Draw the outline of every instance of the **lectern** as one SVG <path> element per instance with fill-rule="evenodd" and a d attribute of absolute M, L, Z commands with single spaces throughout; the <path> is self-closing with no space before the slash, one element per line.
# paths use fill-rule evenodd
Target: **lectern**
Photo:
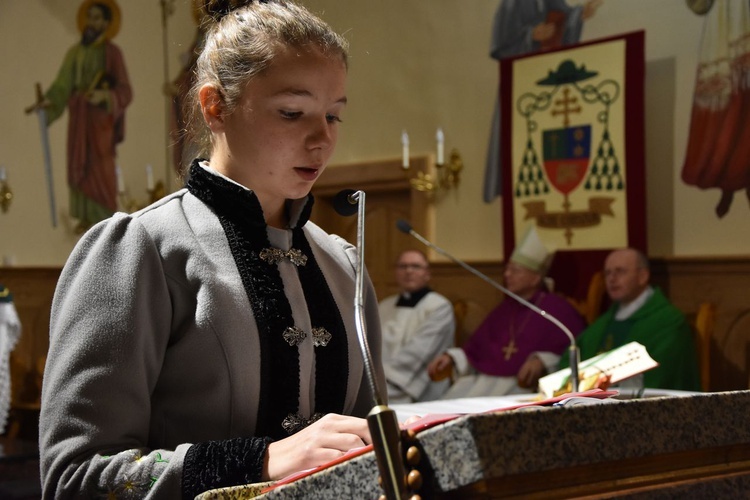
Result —
<path fill-rule="evenodd" d="M 425 480 L 419 495 L 423 498 L 478 498 L 520 497 L 571 498 L 586 496 L 643 496 L 664 495 L 691 498 L 742 498 L 750 491 L 750 391 L 698 394 L 686 397 L 662 396 L 620 401 L 611 404 L 565 407 L 533 406 L 515 410 L 461 416 L 418 433 L 416 437 L 422 458 L 418 467 Z M 374 454 L 370 452 L 265 492 L 256 498 L 266 499 L 299 498 L 311 499 L 378 498 L 382 492 L 378 485 L 378 471 Z M 214 490 L 201 496 L 201 500 L 224 498 L 254 498 L 259 489 L 248 486 Z"/>

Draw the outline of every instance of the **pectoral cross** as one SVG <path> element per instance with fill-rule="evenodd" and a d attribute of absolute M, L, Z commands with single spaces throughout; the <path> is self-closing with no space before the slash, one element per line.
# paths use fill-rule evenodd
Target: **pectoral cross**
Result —
<path fill-rule="evenodd" d="M 515 342 L 514 339 L 511 339 L 509 344 L 501 349 L 503 350 L 503 351 L 505 355 L 504 356 L 505 361 L 508 361 L 514 353 L 518 352 L 518 348 L 515 346 Z"/>

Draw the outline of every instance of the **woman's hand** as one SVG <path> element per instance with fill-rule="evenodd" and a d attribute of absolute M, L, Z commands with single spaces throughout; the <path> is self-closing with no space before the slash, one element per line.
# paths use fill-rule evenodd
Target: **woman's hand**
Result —
<path fill-rule="evenodd" d="M 272 443 L 267 448 L 266 459 L 263 475 L 263 480 L 277 480 L 296 472 L 313 468 L 340 457 L 350 450 L 370 444 L 371 438 L 366 419 L 335 414 L 328 414 L 304 429 L 289 437 Z"/>
<path fill-rule="evenodd" d="M 402 428 L 405 428 L 423 418 L 421 415 L 413 415 L 409 417 L 406 420 L 400 424 Z"/>

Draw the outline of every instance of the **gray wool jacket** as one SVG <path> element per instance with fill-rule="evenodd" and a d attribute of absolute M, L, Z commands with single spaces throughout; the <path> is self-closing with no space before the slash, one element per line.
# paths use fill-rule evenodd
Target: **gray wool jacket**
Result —
<path fill-rule="evenodd" d="M 132 215 L 119 213 L 93 227 L 79 242 L 65 266 L 57 286 L 51 314 L 50 346 L 44 376 L 40 430 L 41 469 L 44 498 L 90 498 L 112 494 L 138 498 L 180 498 L 184 456 L 194 443 L 255 435 L 260 393 L 260 347 L 258 328 L 224 230 L 213 210 L 185 188 Z M 374 404 L 357 339 L 354 312 L 356 250 L 351 244 L 308 221 L 303 230 L 342 317 L 346 332 L 349 368 L 342 413 L 364 417 Z M 309 334 L 297 347 L 299 351 L 299 414 L 309 418 L 314 412 L 315 392 L 328 389 L 315 386 L 315 348 Z M 285 259 L 278 266 L 296 326 L 309 333 L 312 326 L 295 265 Z M 369 277 L 365 277 L 365 315 L 369 343 L 380 386 L 385 388 L 380 351 L 380 331 L 376 296 Z M 288 252 L 291 246 L 291 230 L 266 228 L 272 246 Z"/>

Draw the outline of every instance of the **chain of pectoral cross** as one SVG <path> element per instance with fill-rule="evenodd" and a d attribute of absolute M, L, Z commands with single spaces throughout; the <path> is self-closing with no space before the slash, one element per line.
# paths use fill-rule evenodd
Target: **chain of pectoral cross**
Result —
<path fill-rule="evenodd" d="M 501 348 L 504 354 L 504 360 L 509 361 L 512 356 L 519 350 L 515 342 L 515 337 L 517 332 L 522 332 L 528 322 L 533 314 L 533 310 L 528 309 L 520 312 L 526 314 L 525 319 L 518 329 L 516 329 L 515 321 L 516 319 L 516 314 L 513 315 L 510 324 L 510 342 L 505 346 Z"/>

